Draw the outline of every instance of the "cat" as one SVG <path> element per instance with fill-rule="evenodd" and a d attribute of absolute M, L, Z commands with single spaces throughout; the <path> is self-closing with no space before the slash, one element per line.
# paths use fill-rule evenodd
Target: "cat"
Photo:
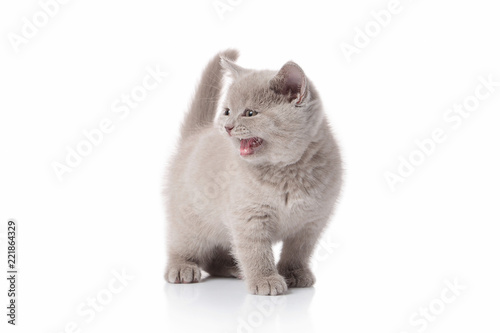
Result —
<path fill-rule="evenodd" d="M 177 151 L 167 169 L 165 190 L 168 224 L 168 262 L 164 279 L 171 283 L 191 283 L 201 281 L 201 269 L 214 276 L 244 278 L 249 293 L 260 295 L 279 295 L 294 287 L 311 287 L 316 281 L 308 264 L 319 237 L 331 216 L 338 198 L 342 182 L 342 164 L 339 149 L 323 111 L 321 102 L 315 87 L 296 63 L 289 61 L 279 71 L 246 69 L 236 64 L 238 51 L 230 49 L 217 54 L 207 65 L 181 129 L 181 135 Z M 281 256 L 277 266 L 274 259 L 272 245 L 283 240 Z M 225 77 L 229 77 L 231 81 L 223 97 Z"/>

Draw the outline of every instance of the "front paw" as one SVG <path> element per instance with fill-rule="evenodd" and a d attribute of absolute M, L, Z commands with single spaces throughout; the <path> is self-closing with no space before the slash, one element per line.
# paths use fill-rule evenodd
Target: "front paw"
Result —
<path fill-rule="evenodd" d="M 249 279 L 248 284 L 249 292 L 256 295 L 268 295 L 273 296 L 282 294 L 287 291 L 287 285 L 284 278 L 278 274 L 275 274 L 270 276 L 264 277 L 260 277 Z"/>
<path fill-rule="evenodd" d="M 170 283 L 195 283 L 201 281 L 201 271 L 199 267 L 195 264 L 189 263 L 172 263 L 168 265 L 167 270 L 165 275 L 165 279 Z"/>
<path fill-rule="evenodd" d="M 278 266 L 278 271 L 285 279 L 288 287 L 292 288 L 295 287 L 301 288 L 302 287 L 311 287 L 315 282 L 315 277 L 309 268 L 305 267 L 306 268 L 292 268 L 284 266 Z"/>

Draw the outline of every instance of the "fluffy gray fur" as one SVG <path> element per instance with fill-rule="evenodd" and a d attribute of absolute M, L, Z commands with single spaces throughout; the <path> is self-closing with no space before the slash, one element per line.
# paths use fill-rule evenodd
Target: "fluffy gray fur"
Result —
<path fill-rule="evenodd" d="M 325 117 L 317 91 L 299 66 L 289 61 L 279 71 L 246 69 L 234 64 L 238 54 L 236 50 L 225 50 L 210 61 L 204 72 L 190 109 L 183 124 L 178 150 L 168 168 L 165 191 L 168 221 L 168 262 L 165 277 L 169 283 L 191 283 L 200 281 L 202 269 L 212 275 L 244 278 L 249 292 L 258 295 L 276 295 L 285 293 L 288 287 L 308 287 L 314 284 L 315 278 L 309 267 L 309 262 L 315 246 L 332 213 L 340 191 L 342 180 L 341 160 L 338 147 Z M 281 256 L 277 266 L 273 257 L 272 244 L 283 240 Z M 229 74 L 231 81 L 224 100 L 220 102 L 225 73 Z M 253 142 L 252 147 L 244 154 L 242 139 L 244 143 Z"/>

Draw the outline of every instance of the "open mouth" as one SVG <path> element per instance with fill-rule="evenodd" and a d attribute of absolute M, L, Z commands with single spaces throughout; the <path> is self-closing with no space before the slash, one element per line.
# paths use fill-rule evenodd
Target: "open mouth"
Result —
<path fill-rule="evenodd" d="M 263 139 L 257 137 L 253 137 L 253 138 L 244 139 L 240 139 L 240 155 L 242 156 L 246 156 L 254 154 L 257 149 L 262 145 L 263 141 Z"/>

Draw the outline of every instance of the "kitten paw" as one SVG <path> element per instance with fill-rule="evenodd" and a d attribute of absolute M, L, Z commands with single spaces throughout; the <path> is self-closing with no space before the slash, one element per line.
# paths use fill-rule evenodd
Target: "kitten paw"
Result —
<path fill-rule="evenodd" d="M 165 279 L 170 283 L 195 283 L 201 281 L 201 270 L 196 264 L 188 263 L 177 264 L 173 263 L 168 265 L 166 274 L 165 275 Z"/>
<path fill-rule="evenodd" d="M 311 287 L 315 282 L 315 277 L 309 268 L 304 268 L 292 269 L 288 268 L 278 267 L 279 272 L 285 279 L 288 287 L 292 288 L 295 287 L 299 288 L 306 287 Z"/>
<path fill-rule="evenodd" d="M 266 277 L 261 277 L 249 280 L 248 286 L 250 293 L 257 295 L 269 295 L 273 296 L 282 294 L 287 291 L 287 286 L 284 278 L 278 274 L 277 274 Z"/>

